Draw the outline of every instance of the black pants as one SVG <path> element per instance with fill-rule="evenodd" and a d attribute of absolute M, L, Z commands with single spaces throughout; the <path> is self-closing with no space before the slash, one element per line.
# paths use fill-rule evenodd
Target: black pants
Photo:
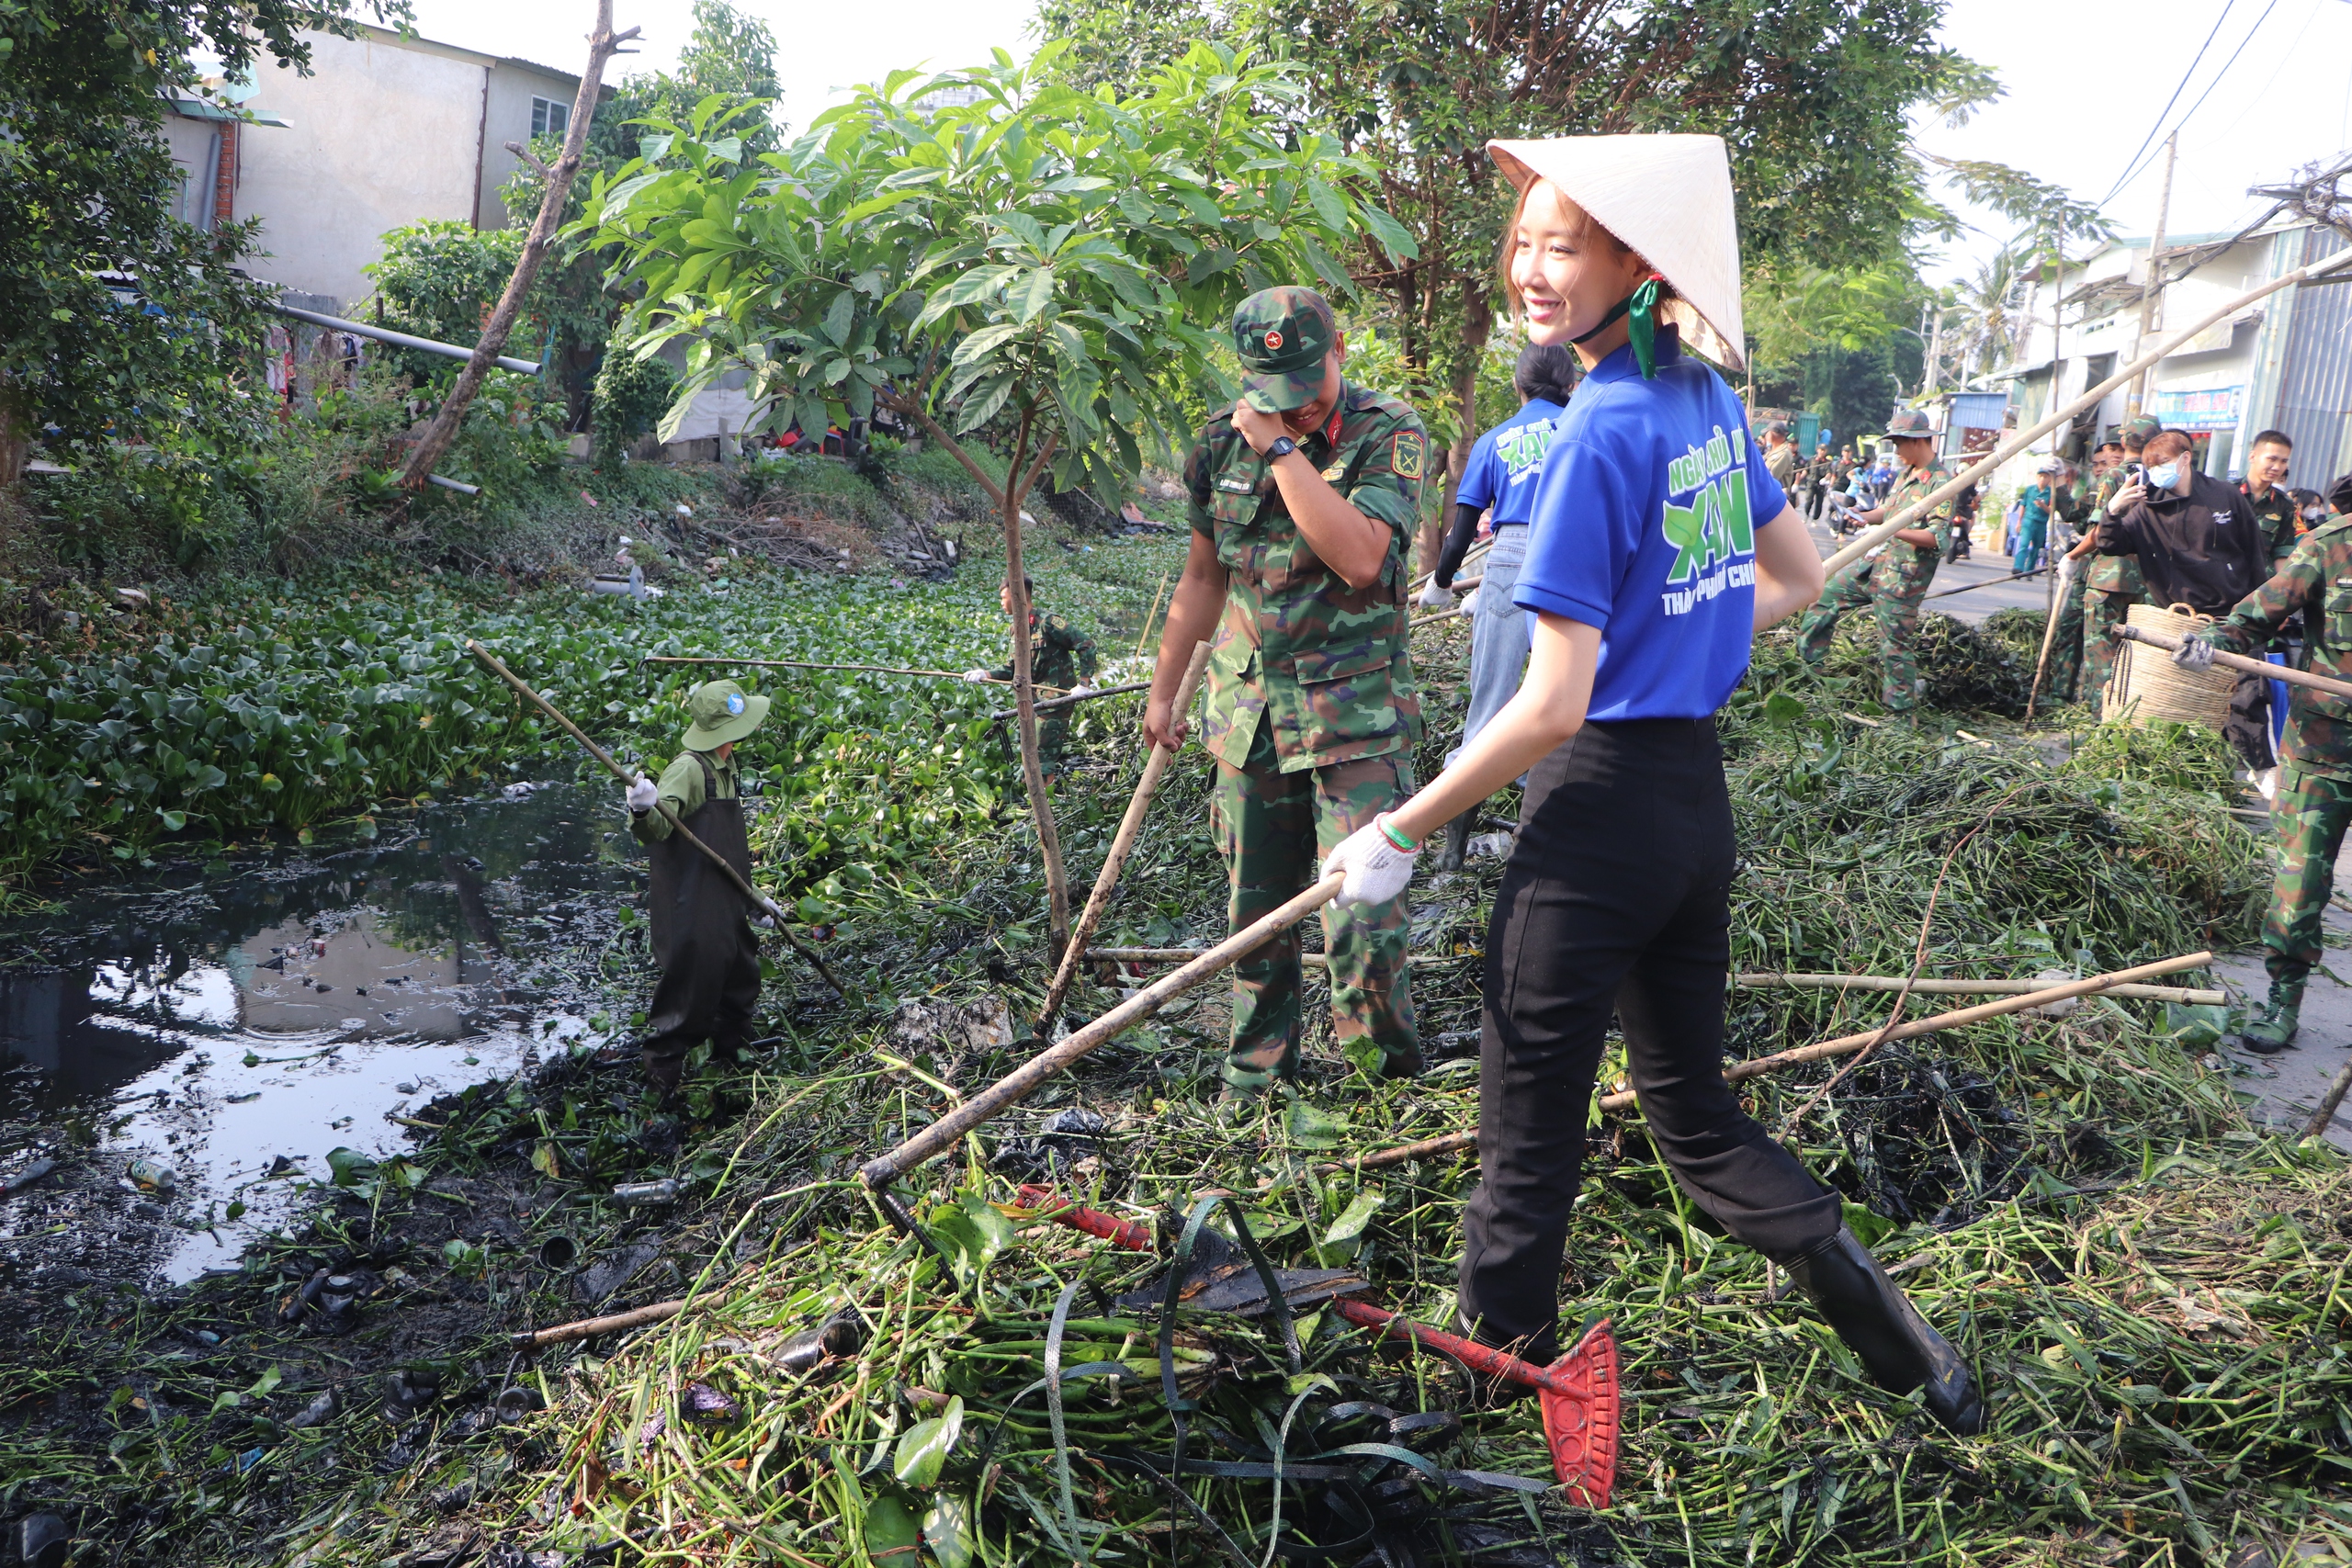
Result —
<path fill-rule="evenodd" d="M 1487 945 L 1478 1134 L 1483 1182 L 1467 1205 L 1460 1284 L 1461 1317 L 1487 1344 L 1521 1343 L 1533 1359 L 1555 1356 L 1563 1247 L 1579 1178 L 1590 1097 L 1611 1012 L 1620 1019 L 1649 1135 L 1690 1198 L 1735 1237 L 1780 1260 L 1797 1258 L 1837 1234 L 1840 1202 L 1741 1110 L 1721 1070 L 1735 836 L 1713 719 L 1595 723 L 1530 771 L 1517 847 L 1498 890 Z"/>

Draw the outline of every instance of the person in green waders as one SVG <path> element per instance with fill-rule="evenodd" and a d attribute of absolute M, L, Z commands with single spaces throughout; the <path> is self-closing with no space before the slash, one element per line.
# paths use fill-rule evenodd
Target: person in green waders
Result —
<path fill-rule="evenodd" d="M 762 725 L 771 699 L 746 694 L 735 682 L 720 680 L 695 687 L 685 701 L 692 722 L 684 738 L 684 749 L 655 782 L 639 774 L 625 792 L 633 834 L 647 847 L 650 866 L 651 950 L 661 971 L 639 1047 L 647 1080 L 665 1099 L 678 1089 L 687 1051 L 707 1039 L 723 1055 L 750 1043 L 762 975 L 748 901 L 708 859 L 677 834 L 655 805 L 665 805 L 685 828 L 749 881 L 752 864 L 734 758 L 735 747 Z"/>

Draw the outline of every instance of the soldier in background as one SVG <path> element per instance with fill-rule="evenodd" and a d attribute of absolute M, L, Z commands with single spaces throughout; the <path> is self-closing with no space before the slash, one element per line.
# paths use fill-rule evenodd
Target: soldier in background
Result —
<path fill-rule="evenodd" d="M 2274 561 L 2284 563 L 2303 534 L 2295 498 L 2286 487 L 2291 459 L 2292 441 L 2285 433 L 2273 429 L 2256 434 L 2249 448 L 2245 477 L 2237 486 L 2264 528 Z"/>
<path fill-rule="evenodd" d="M 1809 665 L 1825 660 L 1839 618 L 1848 614 L 1870 608 L 1880 630 L 1883 668 L 1883 705 L 1905 722 L 1915 716 L 1920 685 L 1912 649 L 1923 597 L 1949 545 L 1954 508 L 1949 500 L 1886 541 L 1877 552 L 1851 563 L 1830 581 L 1819 603 L 1805 615 L 1799 634 L 1800 653 Z M 1904 468 L 1883 505 L 1858 515 L 1864 528 L 1875 526 L 1888 514 L 1923 499 L 1941 482 L 1935 454 L 1937 432 L 1923 410 L 1898 412 L 1886 433 Z"/>
<path fill-rule="evenodd" d="M 1230 928 L 1238 931 L 1318 881 L 1323 856 L 1413 792 L 1409 759 L 1421 729 L 1408 644 L 1407 554 L 1417 521 L 1427 446 L 1423 424 L 1408 405 L 1345 378 L 1345 340 L 1321 295 L 1302 288 L 1272 288 L 1244 299 L 1231 321 L 1244 387 L 1240 401 L 1208 421 L 1184 465 L 1193 539 L 1171 602 L 1145 716 L 1148 739 L 1174 748 L 1187 732 L 1172 696 L 1197 642 L 1212 641 L 1203 741 L 1216 761 L 1212 805 L 1228 878 Z M 1412 1076 L 1421 1066 L 1406 963 L 1407 913 L 1402 895 L 1383 903 L 1324 910 L 1333 1025 L 1340 1041 L 1375 1045 L 1386 1077 Z M 1301 1026 L 1299 935 L 1294 927 L 1235 966 L 1227 1097 L 1252 1096 L 1297 1071 Z"/>
<path fill-rule="evenodd" d="M 1764 450 L 1767 469 L 1782 487 L 1784 493 L 1793 493 L 1798 462 L 1798 454 L 1790 434 L 1790 428 L 1786 421 L 1775 420 L 1769 423 L 1764 434 Z"/>
<path fill-rule="evenodd" d="M 2098 522 L 2119 509 L 2116 498 L 2139 464 L 2146 441 L 2161 428 L 2158 421 L 2149 416 L 2137 416 L 2124 423 L 2115 456 L 2094 489 L 2089 516 L 2090 527 L 2071 553 L 2083 575 L 2086 592 L 2084 693 L 2095 714 L 2101 712 L 2116 654 L 2110 629 L 2126 622 L 2130 606 L 2144 598 L 2144 587 L 2136 556 L 2097 554 Z"/>
<path fill-rule="evenodd" d="M 2274 814 L 2281 852 L 2262 936 L 2270 988 L 2263 1010 L 2239 1035 L 2244 1047 L 2259 1054 L 2276 1054 L 2294 1039 L 2307 976 L 2323 954 L 2323 917 L 2333 892 L 2335 863 L 2352 814 L 2352 705 L 2326 694 L 2293 685 L 2280 754 Z M 2256 658 L 2292 616 L 2304 615 L 2311 671 L 2352 681 L 2352 617 L 2328 615 L 2326 602 L 2335 584 L 2352 575 L 2352 473 L 2336 479 L 2328 497 L 2335 513 L 2301 539 L 2273 577 L 2238 604 L 2225 618 L 2183 640 L 2175 661 L 2191 670 L 2210 669 L 2216 648 Z"/>
<path fill-rule="evenodd" d="M 1098 668 L 1096 647 L 1091 639 L 1058 615 L 1042 614 L 1036 607 L 1035 581 L 1024 573 L 1023 581 L 1030 602 L 1031 673 L 1033 688 L 1048 688 L 1064 694 L 1085 694 Z M 1059 774 L 1071 710 L 1058 707 L 1038 720 L 1038 746 L 1041 775 L 1050 784 Z M 1016 678 L 1011 661 L 993 670 L 975 669 L 965 672 L 966 681 L 1009 682 Z M 1000 602 L 1008 616 L 1012 613 L 1010 589 L 1000 587 Z"/>

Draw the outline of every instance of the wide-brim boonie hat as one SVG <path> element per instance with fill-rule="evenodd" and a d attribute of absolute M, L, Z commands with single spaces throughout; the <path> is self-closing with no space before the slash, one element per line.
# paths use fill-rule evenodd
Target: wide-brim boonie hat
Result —
<path fill-rule="evenodd" d="M 771 708 L 769 696 L 746 694 L 734 681 L 721 680 L 701 684 L 689 694 L 686 705 L 694 721 L 684 739 L 688 750 L 707 750 L 744 739 L 758 728 Z"/>
<path fill-rule="evenodd" d="M 1489 140 L 1486 150 L 1505 176 L 1522 193 L 1537 179 L 1546 179 L 1666 278 L 1679 298 L 1660 303 L 1658 316 L 1679 327 L 1682 345 L 1730 369 L 1744 367 L 1741 274 L 1733 191 L 1725 143 L 1714 135 L 1673 133 L 1580 136 L 1532 141 Z"/>

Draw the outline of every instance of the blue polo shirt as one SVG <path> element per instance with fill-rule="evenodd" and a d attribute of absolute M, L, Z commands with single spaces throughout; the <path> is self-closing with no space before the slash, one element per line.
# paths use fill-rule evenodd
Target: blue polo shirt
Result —
<path fill-rule="evenodd" d="M 1510 418 L 1476 438 L 1456 491 L 1456 502 L 1481 510 L 1491 507 L 1494 526 L 1529 522 L 1537 483 L 1561 405 L 1533 398 Z"/>
<path fill-rule="evenodd" d="M 1579 385 L 1556 423 L 1534 496 L 1528 555 L 1514 590 L 1515 604 L 1593 626 L 1603 633 L 1589 716 L 1592 721 L 1705 716 L 1718 710 L 1747 669 L 1752 637 L 1755 528 L 1779 516 L 1788 502 L 1748 433 L 1748 415 L 1738 399 L 1714 370 L 1679 352 L 1678 333 L 1663 328 L 1657 338 L 1657 378 L 1643 380 L 1629 344 L 1608 355 Z"/>

